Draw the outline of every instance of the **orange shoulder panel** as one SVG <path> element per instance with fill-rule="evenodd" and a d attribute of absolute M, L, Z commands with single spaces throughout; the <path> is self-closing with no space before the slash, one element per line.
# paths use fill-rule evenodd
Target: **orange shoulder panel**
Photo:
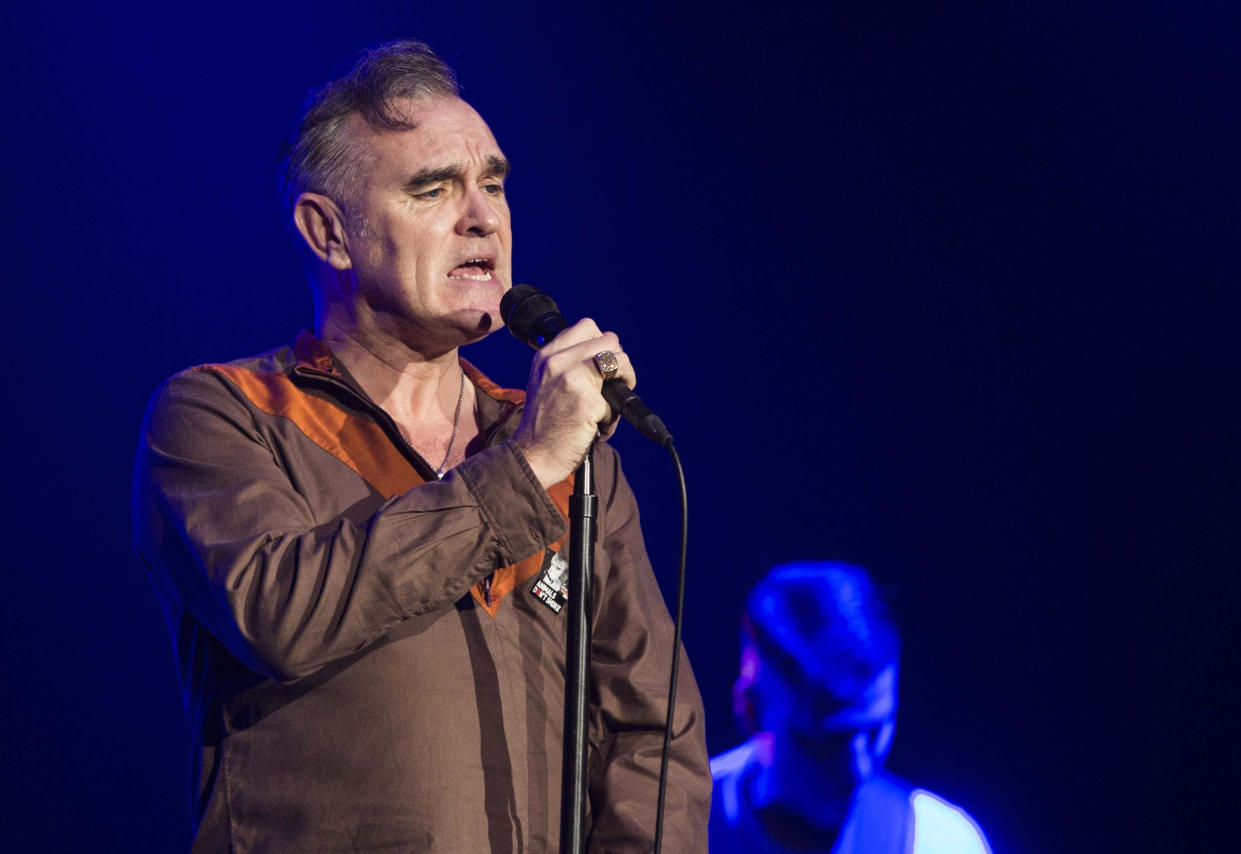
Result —
<path fill-rule="evenodd" d="M 401 493 L 424 481 L 415 468 L 393 444 L 383 429 L 372 420 L 351 415 L 330 402 L 304 393 L 283 372 L 258 372 L 227 365 L 206 365 L 199 369 L 217 373 L 239 388 L 256 407 L 269 414 L 290 419 L 309 439 L 349 467 L 387 499 Z"/>

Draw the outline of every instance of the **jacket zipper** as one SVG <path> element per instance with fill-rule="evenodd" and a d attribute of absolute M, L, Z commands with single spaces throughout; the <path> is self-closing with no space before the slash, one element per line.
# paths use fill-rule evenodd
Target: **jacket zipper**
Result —
<path fill-rule="evenodd" d="M 294 367 L 294 372 L 305 378 L 326 383 L 338 390 L 346 391 L 357 402 L 361 404 L 370 412 L 399 450 L 405 455 L 428 483 L 437 479 L 435 472 L 400 432 L 392 418 L 381 408 L 339 376 L 316 369 L 299 365 Z"/>

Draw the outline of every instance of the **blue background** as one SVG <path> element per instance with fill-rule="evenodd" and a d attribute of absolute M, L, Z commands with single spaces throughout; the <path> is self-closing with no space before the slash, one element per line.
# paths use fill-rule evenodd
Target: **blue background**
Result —
<path fill-rule="evenodd" d="M 517 278 L 550 291 L 570 318 L 589 314 L 621 334 L 639 369 L 641 393 L 673 429 L 690 478 L 692 540 L 686 642 L 706 701 L 712 753 L 738 741 L 730 710 L 736 619 L 747 588 L 771 563 L 820 556 L 865 564 L 893 591 L 906 639 L 900 719 L 891 767 L 970 809 L 1000 852 L 1226 850 L 1235 827 L 1237 629 L 1241 447 L 1238 442 L 1238 9 L 1232 2 L 663 4 L 637 0 L 606 5 L 326 3 L 7 5 L 0 15 L 3 79 L 6 442 L 10 472 L 0 636 L 5 849 L 17 851 L 167 852 L 188 845 L 187 737 L 162 616 L 129 547 L 128 480 L 144 401 L 163 378 L 188 364 L 233 358 L 285 343 L 312 318 L 298 250 L 280 218 L 274 180 L 278 151 L 308 91 L 344 71 L 361 46 L 413 35 L 448 59 L 511 159 Z M 650 550 L 670 597 L 678 536 L 672 468 L 659 449 L 624 431 L 616 439 L 642 505 Z M 468 354 L 498 380 L 523 386 L 530 352 L 501 334 Z"/>

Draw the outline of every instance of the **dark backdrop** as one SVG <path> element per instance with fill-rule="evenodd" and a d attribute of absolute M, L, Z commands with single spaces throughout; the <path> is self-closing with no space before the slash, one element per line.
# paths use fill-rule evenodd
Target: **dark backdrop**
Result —
<path fill-rule="evenodd" d="M 611 5 L 343 3 L 71 6 L 9 3 L 0 14 L 4 54 L 4 259 L 10 309 L 4 335 L 9 505 L 1 602 L 4 844 L 9 851 L 182 851 L 188 840 L 185 729 L 162 617 L 130 550 L 126 490 L 144 400 L 164 377 L 191 363 L 237 357 L 285 342 L 312 318 L 298 253 L 279 218 L 273 178 L 278 149 L 307 91 L 342 71 L 358 47 L 395 37 L 420 36 L 447 58 L 512 159 L 518 278 L 547 288 L 570 316 L 591 315 L 622 334 L 639 367 L 642 392 L 675 432 L 690 478 L 692 537 L 686 640 L 706 702 L 712 752 L 737 742 L 729 705 L 737 615 L 747 587 L 771 563 L 819 556 L 863 563 L 894 590 L 907 641 L 894 769 L 971 809 L 999 852 L 1227 850 L 1235 805 L 1225 774 L 1237 767 L 1232 682 L 1236 675 L 1241 455 L 1237 442 L 1238 52 L 1241 16 L 1230 2 L 665 4 L 641 0 Z M 677 534 L 671 467 L 658 449 L 624 433 L 616 439 L 642 503 L 650 548 L 670 596 Z M 529 352 L 501 334 L 470 357 L 505 383 L 523 385 Z"/>

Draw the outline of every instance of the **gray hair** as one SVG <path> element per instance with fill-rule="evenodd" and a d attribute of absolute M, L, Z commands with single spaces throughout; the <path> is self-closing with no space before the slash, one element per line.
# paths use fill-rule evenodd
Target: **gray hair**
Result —
<path fill-rule="evenodd" d="M 281 175 L 281 195 L 287 217 L 291 216 L 295 201 L 302 192 L 320 192 L 344 207 L 348 217 L 359 177 L 358 157 L 344 129 L 350 116 L 358 113 L 373 129 L 393 131 L 411 130 L 416 126 L 401 113 L 399 100 L 424 97 L 460 97 L 455 74 L 425 43 L 414 40 L 398 40 L 364 51 L 348 74 L 311 94 L 297 130 L 285 147 Z"/>

